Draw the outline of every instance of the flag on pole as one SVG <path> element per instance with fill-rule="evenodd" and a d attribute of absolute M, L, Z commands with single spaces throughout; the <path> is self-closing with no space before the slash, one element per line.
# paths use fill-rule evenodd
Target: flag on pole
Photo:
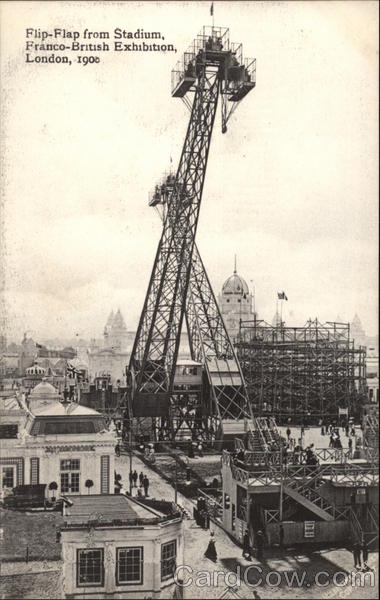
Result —
<path fill-rule="evenodd" d="M 284 291 L 280 292 L 278 292 L 278 298 L 279 300 L 283 300 L 288 301 L 288 297 L 286 295 Z"/>
<path fill-rule="evenodd" d="M 214 4 L 212 1 L 210 9 L 210 15 L 213 16 L 214 14 Z"/>

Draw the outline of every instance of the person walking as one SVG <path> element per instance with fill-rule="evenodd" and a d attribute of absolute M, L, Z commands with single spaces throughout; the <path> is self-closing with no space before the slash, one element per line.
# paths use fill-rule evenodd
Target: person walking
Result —
<path fill-rule="evenodd" d="M 203 446 L 201 442 L 199 442 L 198 447 L 199 457 L 203 457 Z"/>
<path fill-rule="evenodd" d="M 257 553 L 257 558 L 258 560 L 262 560 L 263 556 L 263 552 L 264 540 L 263 532 L 260 530 L 259 530 L 256 535 Z"/>
<path fill-rule="evenodd" d="M 144 476 L 143 485 L 144 489 L 144 493 L 147 498 L 148 496 L 149 484 L 149 480 L 147 476 Z"/>
<path fill-rule="evenodd" d="M 252 560 L 251 559 L 250 538 L 248 530 L 246 530 L 243 539 L 243 551 L 242 555 L 245 559 L 250 560 Z"/>
<path fill-rule="evenodd" d="M 134 470 L 132 474 L 132 478 L 134 487 L 137 487 L 138 474 L 136 470 Z"/>
<path fill-rule="evenodd" d="M 349 438 L 348 442 L 349 456 L 350 460 L 352 457 L 352 451 L 353 443 L 351 438 Z"/>
<path fill-rule="evenodd" d="M 130 490 L 131 490 L 133 486 L 133 472 L 131 471 L 129 472 L 129 476 Z"/>
<path fill-rule="evenodd" d="M 144 473 L 141 471 L 139 475 L 139 480 L 140 488 L 143 487 Z"/>
<path fill-rule="evenodd" d="M 279 545 L 280 549 L 283 549 L 284 547 L 284 528 L 282 523 L 280 523 L 279 530 Z"/>
<path fill-rule="evenodd" d="M 364 538 L 362 539 L 361 550 L 362 554 L 363 564 L 364 569 L 368 570 L 368 555 L 369 553 L 368 546 Z"/>
<path fill-rule="evenodd" d="M 361 547 L 360 543 L 356 540 L 353 544 L 352 548 L 354 561 L 354 567 L 357 568 L 357 567 L 361 568 L 361 559 L 360 555 Z"/>
<path fill-rule="evenodd" d="M 288 427 L 286 431 L 286 434 L 289 442 L 290 439 L 291 431 L 289 427 Z"/>
<path fill-rule="evenodd" d="M 205 557 L 208 558 L 214 562 L 216 562 L 217 558 L 217 553 L 215 545 L 214 534 L 214 532 L 210 532 L 210 539 L 206 550 L 204 554 Z"/>

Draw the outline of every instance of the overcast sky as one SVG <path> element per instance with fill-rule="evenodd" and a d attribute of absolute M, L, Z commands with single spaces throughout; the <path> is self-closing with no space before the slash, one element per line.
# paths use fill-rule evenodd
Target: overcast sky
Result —
<path fill-rule="evenodd" d="M 189 118 L 185 105 L 170 95 L 170 70 L 204 24 L 211 24 L 210 2 L 104 3 L 34 2 L 2 2 L 1 9 L 3 168 L 3 203 L 6 319 L 9 337 L 18 339 L 27 330 L 35 339 L 47 337 L 99 336 L 111 308 L 121 308 L 129 330 L 136 328 L 162 227 L 154 210 L 148 207 L 149 193 L 171 160 L 178 162 Z M 303 324 L 307 318 L 351 320 L 357 311 L 367 332 L 375 332 L 377 323 L 378 65 L 378 2 L 215 2 L 215 25 L 230 27 L 230 40 L 242 42 L 245 56 L 257 57 L 257 86 L 241 103 L 222 136 L 219 115 L 215 124 L 196 240 L 216 293 L 233 269 L 234 253 L 238 258 L 238 271 L 256 291 L 256 304 L 260 317 L 271 320 L 276 308 L 276 292 L 284 290 L 289 298 L 284 316 L 290 324 Z M 129 30 L 159 31 L 178 49 L 177 53 L 101 53 L 98 66 L 25 64 L 25 29 L 29 27 L 111 31 L 116 27 Z"/>

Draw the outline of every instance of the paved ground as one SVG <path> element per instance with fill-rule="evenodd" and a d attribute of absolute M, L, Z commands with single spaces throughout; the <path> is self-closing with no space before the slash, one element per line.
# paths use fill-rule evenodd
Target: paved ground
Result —
<path fill-rule="evenodd" d="M 240 547 L 235 544 L 223 530 L 213 525 L 218 555 L 216 564 L 203 557 L 210 537 L 210 532 L 198 528 L 193 520 L 185 520 L 185 563 L 192 570 L 184 572 L 184 582 L 188 583 L 192 579 L 192 583 L 184 588 L 184 598 L 189 599 L 217 599 L 223 592 L 229 583 L 236 585 L 236 579 L 233 574 L 240 571 L 240 577 L 237 589 L 241 598 L 273 599 L 292 598 L 296 599 L 307 598 L 316 599 L 321 598 L 332 599 L 336 598 L 363 599 L 378 597 L 377 565 L 377 555 L 371 555 L 370 560 L 371 566 L 376 567 L 375 580 L 375 587 L 370 587 L 368 575 L 364 581 L 367 585 L 360 587 L 351 585 L 351 574 L 353 565 L 352 554 L 343 548 L 327 550 L 309 550 L 305 552 L 290 548 L 284 551 L 277 549 L 268 549 L 262 563 L 255 558 L 251 563 L 242 558 Z M 148 476 L 150 483 L 149 495 L 158 499 L 174 499 L 174 489 L 137 458 L 133 457 L 133 469 L 144 471 Z M 123 482 L 128 482 L 129 460 L 125 455 L 116 460 L 116 471 L 121 473 Z M 193 502 L 178 493 L 178 501 L 192 516 Z M 323 588 L 315 585 L 314 576 L 321 572 L 320 578 Z M 291 578 L 293 573 L 293 585 L 288 585 L 285 573 Z M 279 576 L 281 585 L 275 587 Z M 297 585 L 296 574 L 300 583 Z M 346 581 L 346 585 L 338 586 Z M 359 573 L 358 578 L 364 577 Z"/>
<path fill-rule="evenodd" d="M 313 427 L 304 431 L 303 444 L 304 448 L 312 443 L 314 444 L 315 448 L 329 448 L 330 435 L 321 435 L 321 427 Z M 295 427 L 291 425 L 289 427 L 291 431 L 290 437 L 296 439 L 297 442 L 301 436 L 301 431 L 300 427 Z M 349 437 L 347 437 L 344 430 L 340 427 L 339 432 L 341 441 L 343 448 L 348 448 L 348 443 Z M 355 450 L 355 445 L 357 440 L 362 437 L 362 432 L 360 428 L 356 428 L 356 436 L 352 437 L 353 443 L 353 450 Z M 287 426 L 280 426 L 278 429 L 283 437 L 287 438 L 286 434 Z"/>
<path fill-rule="evenodd" d="M 242 558 L 241 550 L 221 528 L 213 526 L 218 556 L 216 564 L 207 559 L 204 555 L 211 533 L 198 528 L 192 519 L 186 519 L 185 524 L 185 564 L 191 569 L 183 572 L 185 586 L 184 599 L 218 599 L 226 590 L 228 585 L 235 587 L 238 595 L 232 596 L 229 592 L 226 598 L 239 597 L 243 599 L 271 600 L 288 598 L 297 600 L 302 598 L 334 600 L 336 598 L 352 600 L 366 600 L 378 597 L 377 554 L 370 555 L 369 565 L 375 569 L 372 583 L 368 575 L 356 574 L 353 570 L 352 554 L 343 548 L 323 550 L 310 549 L 306 552 L 295 548 L 282 551 L 278 549 L 267 549 L 263 560 L 259 562 L 255 557 L 250 563 Z M 2 565 L 0 583 L 0 599 L 23 598 L 27 599 L 42 598 L 60 599 L 64 597 L 62 584 L 61 561 L 45 561 L 41 562 L 7 562 Z M 150 481 L 149 496 L 158 499 L 175 499 L 175 493 L 172 487 L 134 455 L 132 468 L 147 474 Z M 320 436 L 320 429 L 305 430 L 305 445 L 312 443 L 319 448 L 328 446 L 329 436 Z M 124 455 L 116 459 L 116 471 L 121 474 L 124 487 L 129 488 L 129 456 Z M 192 516 L 194 503 L 178 492 L 178 502 Z M 211 457 L 190 459 L 190 465 L 206 463 Z M 15 540 L 15 547 L 19 549 L 23 525 L 19 522 L 19 538 Z M 347 447 L 345 433 L 341 432 L 342 446 Z M 322 587 L 316 586 L 315 577 L 318 572 Z M 28 519 L 28 527 L 37 524 L 37 519 Z M 35 539 L 43 538 L 34 531 Z M 52 528 L 49 517 L 45 522 Z M 55 544 L 52 534 L 50 543 Z M 291 429 L 297 434 L 296 428 Z"/>

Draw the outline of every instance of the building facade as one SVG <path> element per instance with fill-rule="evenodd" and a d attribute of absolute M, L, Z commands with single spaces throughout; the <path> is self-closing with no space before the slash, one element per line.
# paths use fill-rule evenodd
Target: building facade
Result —
<path fill-rule="evenodd" d="M 60 531 L 62 546 L 65 598 L 95 598 L 134 599 L 172 597 L 175 588 L 174 577 L 176 566 L 183 564 L 183 517 L 176 506 L 169 502 L 150 500 L 138 500 L 122 495 L 113 496 L 67 497 L 72 505 L 64 507 L 65 524 Z"/>
<path fill-rule="evenodd" d="M 56 483 L 54 496 L 67 493 L 78 494 L 90 493 L 99 494 L 110 494 L 114 488 L 114 461 L 117 436 L 114 429 L 109 429 L 103 416 L 90 408 L 75 403 L 63 402 L 56 389 L 46 381 L 41 381 L 31 392 L 26 401 L 27 418 L 25 423 L 21 422 L 21 412 L 17 434 L 9 438 L 1 440 L 2 451 L 1 462 L 2 468 L 8 468 L 8 477 L 1 485 L 10 489 L 17 485 L 32 484 L 46 484 L 46 496 L 53 495 L 49 488 L 52 483 Z M 92 481 L 91 488 L 86 486 L 87 479 Z"/>

